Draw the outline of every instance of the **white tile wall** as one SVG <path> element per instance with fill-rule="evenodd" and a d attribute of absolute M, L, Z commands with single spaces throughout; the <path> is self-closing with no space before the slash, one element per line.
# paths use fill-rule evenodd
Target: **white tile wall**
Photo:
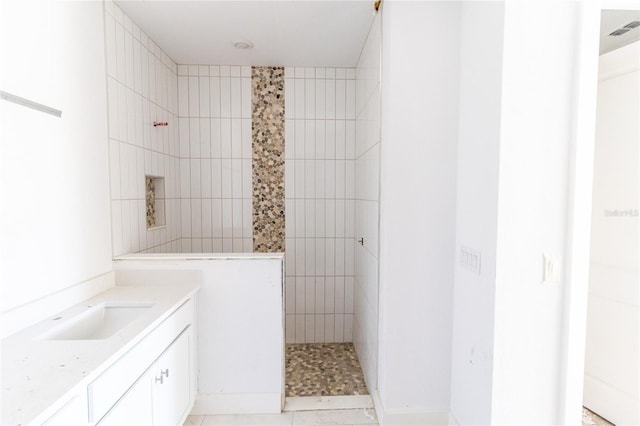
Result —
<path fill-rule="evenodd" d="M 177 112 L 177 66 L 120 8 L 108 0 L 105 4 L 105 25 L 108 103 L 110 179 L 113 238 L 113 256 L 134 252 L 164 252 L 181 250 L 180 172 Z M 165 203 L 166 226 L 147 231 L 144 186 L 144 174 L 164 177 L 166 199 Z M 167 127 L 153 127 L 153 121 L 169 122 Z"/>
<path fill-rule="evenodd" d="M 181 176 L 182 249 L 186 252 L 252 252 L 252 182 L 251 69 L 247 66 L 224 66 L 178 65 L 177 72 L 179 132 L 179 149 Z"/>
<path fill-rule="evenodd" d="M 380 19 L 377 15 L 357 66 L 356 99 L 355 187 L 355 236 L 364 237 L 364 245 L 356 245 L 355 252 L 354 311 L 354 343 L 369 389 L 377 389 L 378 305 L 378 239 L 380 154 L 380 52 L 381 46 Z"/>
<path fill-rule="evenodd" d="M 251 67 L 224 66 L 177 65 L 112 2 L 106 2 L 105 13 L 108 86 L 110 154 L 114 255 L 132 252 L 252 252 L 251 95 Z M 288 342 L 319 342 L 352 341 L 356 290 L 354 244 L 358 183 L 356 176 L 356 69 L 326 68 L 285 68 L 285 176 L 287 271 L 286 284 L 286 333 Z M 154 230 L 145 229 L 144 174 L 164 176 L 166 188 L 166 227 Z M 153 121 L 168 121 L 169 127 L 152 127 Z"/>
<path fill-rule="evenodd" d="M 309 68 L 287 67 L 285 71 L 285 186 L 286 220 L 286 341 L 292 343 L 351 341 L 354 321 L 354 272 L 355 164 L 356 123 L 355 116 L 356 88 L 356 70 L 349 68 Z"/>

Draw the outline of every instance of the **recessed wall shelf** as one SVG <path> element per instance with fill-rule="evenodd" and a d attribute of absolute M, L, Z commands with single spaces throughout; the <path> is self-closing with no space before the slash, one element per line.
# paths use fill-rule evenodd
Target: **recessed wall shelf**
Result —
<path fill-rule="evenodd" d="M 165 202 L 164 179 L 163 177 L 145 175 L 145 188 L 146 210 L 146 224 L 148 230 L 164 227 L 166 223 L 165 216 Z"/>

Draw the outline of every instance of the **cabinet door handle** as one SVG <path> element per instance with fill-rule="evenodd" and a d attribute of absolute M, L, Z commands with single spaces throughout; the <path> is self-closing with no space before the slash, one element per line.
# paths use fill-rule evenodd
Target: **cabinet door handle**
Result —
<path fill-rule="evenodd" d="M 166 369 L 161 371 L 161 377 L 164 376 L 168 378 L 169 376 L 169 370 L 168 368 Z"/>
<path fill-rule="evenodd" d="M 163 378 L 162 373 L 159 377 L 155 377 L 155 383 L 158 383 L 163 384 Z"/>

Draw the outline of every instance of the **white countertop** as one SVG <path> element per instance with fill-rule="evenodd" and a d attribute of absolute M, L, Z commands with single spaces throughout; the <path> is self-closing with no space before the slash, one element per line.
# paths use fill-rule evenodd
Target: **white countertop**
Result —
<path fill-rule="evenodd" d="M 180 253 L 138 253 L 119 256 L 113 258 L 114 261 L 125 260 L 213 260 L 256 259 L 284 259 L 284 253 L 275 252 L 273 253 L 190 253 L 186 254 Z"/>
<path fill-rule="evenodd" d="M 197 284 L 183 285 L 117 286 L 2 340 L 1 356 L 2 424 L 28 424 L 53 405 L 80 391 L 103 372 L 107 367 L 130 349 L 188 299 L 201 287 Z M 112 336 L 102 340 L 37 340 L 33 339 L 58 324 L 52 322 L 55 317 L 70 317 L 86 310 L 88 305 L 95 305 L 103 302 L 153 303 L 152 307 Z"/>

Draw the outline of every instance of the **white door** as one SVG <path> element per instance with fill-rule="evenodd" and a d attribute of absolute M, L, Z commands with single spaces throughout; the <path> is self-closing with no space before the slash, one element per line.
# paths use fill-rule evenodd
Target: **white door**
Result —
<path fill-rule="evenodd" d="M 585 363 L 584 405 L 616 425 L 640 425 L 640 357 L 639 338 L 640 334 L 639 279 L 638 269 L 640 220 L 638 216 L 640 185 L 640 88 L 639 83 L 640 41 L 603 55 L 600 59 L 600 67 L 594 172 L 589 298 Z"/>
<path fill-rule="evenodd" d="M 153 374 L 152 380 L 153 406 L 153 425 L 178 425 L 189 406 L 190 400 L 191 381 L 190 372 L 190 353 L 189 348 L 192 335 L 191 327 L 189 327 L 173 342 L 156 362 L 152 368 Z"/>

